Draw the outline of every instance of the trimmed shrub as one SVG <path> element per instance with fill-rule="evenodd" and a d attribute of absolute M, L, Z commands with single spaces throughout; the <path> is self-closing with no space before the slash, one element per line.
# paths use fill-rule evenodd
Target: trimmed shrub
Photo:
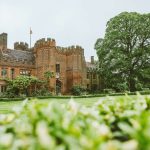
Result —
<path fill-rule="evenodd" d="M 102 91 L 106 94 L 114 93 L 116 92 L 112 89 L 105 89 Z"/>
<path fill-rule="evenodd" d="M 33 92 L 33 93 L 30 95 L 35 97 L 40 96 L 51 96 L 52 95 L 49 90 L 45 88 L 42 88 L 38 90 Z"/>
<path fill-rule="evenodd" d="M 86 90 L 82 87 L 77 85 L 78 86 L 73 86 L 72 90 L 72 94 L 77 96 L 82 95 L 85 91 Z"/>

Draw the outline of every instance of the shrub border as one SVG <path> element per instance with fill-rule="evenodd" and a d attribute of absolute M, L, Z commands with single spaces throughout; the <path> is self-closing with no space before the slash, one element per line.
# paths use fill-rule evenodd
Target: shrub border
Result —
<path fill-rule="evenodd" d="M 79 98 L 83 98 L 98 97 L 113 96 L 122 96 L 126 94 L 129 95 L 136 95 L 137 93 L 138 92 L 129 92 L 125 93 L 119 93 L 105 94 L 99 94 L 89 95 L 75 96 L 69 95 L 71 96 L 43 96 L 31 97 L 27 97 L 13 98 L 4 98 L 0 97 L 0 101 L 21 101 L 27 98 L 29 99 L 29 100 L 33 98 L 44 99 L 53 98 L 62 99 L 66 99 L 75 98 L 73 99 Z M 142 95 L 149 95 L 150 93 L 150 91 L 138 91 L 139 94 L 140 93 Z"/>

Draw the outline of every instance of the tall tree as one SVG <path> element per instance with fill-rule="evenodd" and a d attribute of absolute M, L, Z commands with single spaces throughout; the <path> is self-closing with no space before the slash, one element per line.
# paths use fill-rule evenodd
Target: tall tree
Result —
<path fill-rule="evenodd" d="M 148 14 L 141 14 L 134 12 L 124 12 L 113 18 L 108 21 L 105 35 L 104 39 L 98 39 L 95 45 L 99 59 L 99 69 L 102 77 L 104 78 L 106 87 L 110 87 L 119 90 L 123 87 L 128 87 L 130 91 L 135 91 L 136 89 L 136 83 L 147 84 L 148 81 L 150 81 L 150 75 L 148 75 L 148 72 L 150 72 L 150 13 Z"/>

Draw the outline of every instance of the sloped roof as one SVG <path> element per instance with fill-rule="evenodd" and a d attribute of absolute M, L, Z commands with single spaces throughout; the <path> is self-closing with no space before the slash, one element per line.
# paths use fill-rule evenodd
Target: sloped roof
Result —
<path fill-rule="evenodd" d="M 95 69 L 96 67 L 96 65 L 90 62 L 86 62 L 86 67 L 91 69 Z"/>
<path fill-rule="evenodd" d="M 0 56 L 2 60 L 5 59 L 7 59 L 8 62 L 10 60 L 13 61 L 11 60 L 18 61 L 19 63 L 25 61 L 30 64 L 33 63 L 34 63 L 34 58 L 35 60 L 34 55 L 32 51 L 31 52 L 27 51 L 19 50 L 8 49 L 3 51 L 1 49 L 0 54 Z"/>

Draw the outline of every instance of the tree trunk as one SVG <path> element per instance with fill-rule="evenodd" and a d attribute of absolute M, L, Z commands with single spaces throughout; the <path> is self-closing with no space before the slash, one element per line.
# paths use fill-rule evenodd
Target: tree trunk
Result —
<path fill-rule="evenodd" d="M 135 82 L 134 78 L 132 77 L 130 77 L 129 80 L 129 90 L 132 92 L 136 91 Z"/>

